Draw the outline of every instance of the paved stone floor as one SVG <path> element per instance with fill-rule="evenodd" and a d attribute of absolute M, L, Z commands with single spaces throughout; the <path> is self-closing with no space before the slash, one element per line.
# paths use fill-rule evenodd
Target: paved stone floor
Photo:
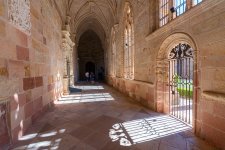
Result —
<path fill-rule="evenodd" d="M 76 88 L 82 89 L 82 92 L 69 95 L 62 98 L 57 102 L 55 107 L 40 118 L 36 122 L 29 130 L 26 135 L 21 138 L 19 142 L 15 145 L 13 149 L 26 149 L 30 150 L 41 149 L 83 150 L 152 150 L 214 150 L 214 148 L 192 134 L 190 127 L 169 116 L 153 112 L 139 105 L 127 97 L 108 86 L 103 84 L 98 84 L 96 85 L 85 85 L 77 86 Z"/>

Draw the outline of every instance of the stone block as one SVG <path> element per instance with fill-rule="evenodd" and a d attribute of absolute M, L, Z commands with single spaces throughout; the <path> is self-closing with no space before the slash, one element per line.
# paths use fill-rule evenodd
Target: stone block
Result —
<path fill-rule="evenodd" d="M 27 91 L 26 94 L 26 103 L 30 103 L 28 102 L 32 101 L 32 95 L 31 97 L 32 93 L 31 95 L 32 92 L 31 91 Z"/>
<path fill-rule="evenodd" d="M 18 94 L 18 98 L 20 107 L 23 107 L 27 102 L 26 97 L 26 93 L 20 93 L 22 94 Z"/>
<path fill-rule="evenodd" d="M 25 77 L 31 77 L 31 74 L 30 65 L 26 64 L 24 65 Z"/>
<path fill-rule="evenodd" d="M 213 114 L 214 102 L 215 101 L 210 100 L 206 100 L 202 99 L 200 102 L 200 105 L 198 106 L 201 106 L 201 110 L 204 112 L 207 112 Z"/>
<path fill-rule="evenodd" d="M 35 87 L 35 83 L 34 78 L 24 78 L 23 81 L 23 90 L 26 90 L 24 91 L 31 89 L 33 89 Z"/>
<path fill-rule="evenodd" d="M 214 81 L 211 86 L 212 86 L 211 90 L 212 88 L 212 91 L 217 91 L 219 93 L 224 93 L 225 89 L 225 81 Z"/>
<path fill-rule="evenodd" d="M 44 75 L 49 73 L 50 71 L 51 70 L 47 70 L 47 65 L 43 64 L 40 64 L 42 62 L 39 62 L 39 64 L 33 64 L 32 65 L 31 67 L 33 68 L 31 69 L 33 73 L 32 74 L 34 73 L 34 76 L 44 76 Z"/>
<path fill-rule="evenodd" d="M 38 41 L 34 39 L 32 39 L 32 47 L 36 50 L 34 51 L 43 52 L 43 48 L 41 43 Z"/>
<path fill-rule="evenodd" d="M 25 117 L 24 114 L 24 107 L 19 107 L 19 108 L 13 111 L 12 110 L 10 116 L 11 114 L 11 129 L 14 129 L 18 126 L 20 126 Z"/>
<path fill-rule="evenodd" d="M 25 118 L 26 119 L 32 116 L 34 112 L 33 103 L 32 101 L 28 103 L 24 106 L 24 110 Z"/>
<path fill-rule="evenodd" d="M 17 54 L 17 59 L 20 60 L 29 61 L 29 49 L 24 47 L 18 46 L 17 44 L 16 48 Z"/>
<path fill-rule="evenodd" d="M 30 117 L 26 119 L 23 121 L 23 131 L 26 132 L 27 130 L 32 124 L 31 118 Z"/>
<path fill-rule="evenodd" d="M 22 46 L 27 47 L 28 47 L 28 40 L 27 35 L 18 29 L 16 29 L 16 35 L 18 43 Z"/>
<path fill-rule="evenodd" d="M 50 103 L 50 97 L 49 93 L 47 93 L 42 96 L 43 102 L 43 106 L 45 106 Z"/>
<path fill-rule="evenodd" d="M 5 25 L 5 22 L 1 20 L 0 20 L 0 37 L 5 37 L 6 36 L 6 25 Z M 0 6 L 0 9 L 1 9 L 1 6 Z M 0 12 L 0 13 L 2 13 Z M 1 11 L 1 10 L 0 11 Z"/>
<path fill-rule="evenodd" d="M 213 113 L 218 116 L 225 119 L 225 105 L 218 102 L 215 102 L 214 106 L 213 107 Z"/>
<path fill-rule="evenodd" d="M 8 69 L 5 67 L 0 67 L 0 77 L 8 77 Z"/>
<path fill-rule="evenodd" d="M 54 82 L 53 84 L 49 84 L 48 87 L 48 92 L 52 91 L 55 87 L 55 86 Z"/>
<path fill-rule="evenodd" d="M 15 43 L 14 43 L 9 39 L 6 38 L 2 39 L 0 37 L 0 44 L 1 42 L 0 47 L 0 53 L 1 53 L 0 57 L 5 58 L 14 59 L 14 61 L 17 57 L 16 56 L 16 47 Z"/>
<path fill-rule="evenodd" d="M 40 14 L 37 8 L 39 8 L 37 6 L 40 5 L 36 2 L 32 3 L 31 4 L 30 10 L 31 12 L 32 18 L 35 17 L 37 19 L 39 19 L 39 14 Z M 39 7 L 40 7 L 41 6 L 39 6 Z"/>
<path fill-rule="evenodd" d="M 43 44 L 47 45 L 47 41 L 46 37 L 43 37 Z"/>
<path fill-rule="evenodd" d="M 17 45 L 24 47 L 28 47 L 28 40 L 27 35 L 18 29 L 11 25 L 8 25 L 7 28 L 7 34 L 9 39 L 12 40 L 11 42 Z"/>
<path fill-rule="evenodd" d="M 201 129 L 201 136 L 208 141 L 211 141 L 209 142 L 217 146 L 218 147 L 224 148 L 225 146 L 224 137 L 225 139 L 225 133 L 223 131 L 216 129 L 211 126 L 207 125 L 203 123 Z"/>
<path fill-rule="evenodd" d="M 14 96 L 12 96 L 10 103 L 11 112 L 12 111 L 21 109 L 19 108 L 22 107 L 27 103 L 26 97 L 26 93 L 23 93 L 19 94 L 14 94 Z"/>
<path fill-rule="evenodd" d="M 43 90 L 43 86 L 40 87 L 36 88 L 35 88 L 31 90 L 31 99 L 34 100 L 38 98 L 42 95 L 43 95 L 44 91 Z"/>
<path fill-rule="evenodd" d="M 0 57 L 0 77 L 8 77 L 8 72 L 7 63 L 6 59 L 1 59 Z"/>
<path fill-rule="evenodd" d="M 19 104 L 17 100 L 18 99 L 13 98 L 15 97 L 13 96 L 9 99 L 11 99 L 10 102 L 10 111 L 13 111 L 19 108 Z"/>
<path fill-rule="evenodd" d="M 42 96 L 37 99 L 33 101 L 33 109 L 35 110 L 33 110 L 35 114 L 43 108 L 43 105 Z"/>
<path fill-rule="evenodd" d="M 32 115 L 31 120 L 33 124 L 38 118 L 40 118 L 43 114 L 42 110 L 39 110 L 39 111 Z"/>
<path fill-rule="evenodd" d="M 25 76 L 24 65 L 22 61 L 9 60 L 8 62 L 8 66 L 9 78 L 23 78 Z"/>
<path fill-rule="evenodd" d="M 21 136 L 22 138 L 23 132 L 22 127 L 19 125 L 13 129 L 12 130 L 12 139 L 15 144 Z"/>
<path fill-rule="evenodd" d="M 5 5 L 3 0 L 1 0 L 0 3 L 0 16 L 3 16 L 4 15 L 5 7 L 7 5 Z"/>
<path fill-rule="evenodd" d="M 146 95 L 148 102 L 154 102 L 154 88 L 148 88 L 148 91 Z"/>
<path fill-rule="evenodd" d="M 225 69 L 217 69 L 215 73 L 215 79 L 218 81 L 224 81 L 225 83 Z"/>
<path fill-rule="evenodd" d="M 218 17 L 212 17 L 212 18 L 206 20 L 205 19 L 203 24 L 203 22 L 195 25 L 194 27 L 193 25 L 193 31 L 195 34 L 199 34 L 203 32 L 207 32 L 218 28 L 220 24 L 220 21 Z"/>
<path fill-rule="evenodd" d="M 225 125 L 224 127 L 225 121 L 225 119 L 220 117 L 218 117 L 213 114 L 211 114 L 207 112 L 203 112 L 202 115 L 202 121 L 203 123 L 211 126 L 218 130 L 225 131 Z"/>
<path fill-rule="evenodd" d="M 43 86 L 43 77 L 35 77 L 35 87 L 38 87 Z"/>
<path fill-rule="evenodd" d="M 20 79 L 14 78 L 12 79 L 4 79 L 2 80 L 1 78 L 0 83 L 0 97 L 8 97 L 14 95 L 15 93 L 19 93 L 21 89 L 20 88 L 21 82 L 20 84 Z"/>
<path fill-rule="evenodd" d="M 157 112 L 162 113 L 163 111 L 163 102 L 157 102 L 156 105 Z"/>

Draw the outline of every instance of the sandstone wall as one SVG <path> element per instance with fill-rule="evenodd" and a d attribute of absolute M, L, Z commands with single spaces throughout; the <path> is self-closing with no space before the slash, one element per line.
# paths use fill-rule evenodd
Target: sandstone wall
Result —
<path fill-rule="evenodd" d="M 134 27 L 135 59 L 135 67 L 134 65 L 135 74 L 134 81 L 127 80 L 123 79 L 123 66 L 122 62 L 123 54 L 123 19 L 124 3 L 121 3 L 119 7 L 120 9 L 119 28 L 116 39 L 117 59 L 117 73 L 116 77 L 109 75 L 108 78 L 108 83 L 112 85 L 119 90 L 135 98 L 143 104 L 155 110 L 166 112 L 166 106 L 164 94 L 167 88 L 164 83 L 163 70 L 157 72 L 161 64 L 158 59 L 161 55 L 165 55 L 168 51 L 164 45 L 166 39 L 170 38 L 171 43 L 177 37 L 172 35 L 180 34 L 189 37 L 195 47 L 196 54 L 195 61 L 197 65 L 195 67 L 195 91 L 194 95 L 195 101 L 194 108 L 194 128 L 197 135 L 211 142 L 219 147 L 225 148 L 225 145 L 222 139 L 225 139 L 225 102 L 225 82 L 224 78 L 225 70 L 225 18 L 225 1 L 219 0 L 206 0 L 170 22 L 164 26 L 157 29 L 156 23 L 157 21 L 153 14 L 158 11 L 150 8 L 155 6 L 154 1 L 141 1 L 129 0 L 132 6 L 134 17 Z"/>
<path fill-rule="evenodd" d="M 44 111 L 50 107 L 53 101 L 57 99 L 61 95 L 62 89 L 62 80 L 63 62 L 61 46 L 61 37 L 62 21 L 53 3 L 48 3 L 51 1 L 39 0 L 31 0 L 31 26 L 32 24 L 31 35 L 25 33 L 17 28 L 8 21 L 8 15 L 7 0 L 0 0 L 0 97 L 10 99 L 11 123 L 11 131 L 14 140 L 17 140 L 27 129 L 38 116 L 42 115 Z"/>

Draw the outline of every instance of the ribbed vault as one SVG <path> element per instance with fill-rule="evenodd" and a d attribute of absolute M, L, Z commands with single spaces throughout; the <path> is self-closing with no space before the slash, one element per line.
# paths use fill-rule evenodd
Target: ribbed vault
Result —
<path fill-rule="evenodd" d="M 105 69 L 104 67 L 107 60 L 106 53 L 109 45 L 111 29 L 117 21 L 116 22 L 117 14 L 117 0 L 66 0 L 66 10 L 65 14 L 71 18 L 70 23 L 70 30 L 71 34 L 73 34 L 75 38 L 72 39 L 76 45 L 74 52 L 74 61 L 77 66 L 75 65 L 74 69 L 76 73 L 75 78 L 81 80 L 85 70 L 84 67 L 87 62 L 92 62 L 96 64 L 96 77 L 98 77 L 99 70 L 101 70 L 101 68 Z M 100 50 L 103 52 L 98 52 L 93 48 L 89 46 L 91 45 L 95 47 L 100 47 L 96 50 Z M 86 36 L 94 37 L 90 41 L 86 40 Z M 98 53 L 100 57 L 94 58 L 93 54 Z M 96 52 L 88 52 L 91 50 Z M 96 40 L 99 39 L 100 41 Z"/>
<path fill-rule="evenodd" d="M 80 37 L 84 32 L 88 30 L 92 30 L 98 35 L 101 40 L 104 47 L 107 45 L 107 42 L 104 40 L 110 38 L 110 30 L 116 21 L 116 12 L 117 4 L 116 0 L 81 0 L 83 1 L 77 0 L 68 0 L 67 9 L 67 15 L 71 16 L 71 32 L 75 34 L 76 35 L 76 39 L 75 43 L 78 43 Z"/>

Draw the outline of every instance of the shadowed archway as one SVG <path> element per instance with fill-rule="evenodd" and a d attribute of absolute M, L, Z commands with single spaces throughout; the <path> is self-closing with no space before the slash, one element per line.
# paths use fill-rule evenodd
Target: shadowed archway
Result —
<path fill-rule="evenodd" d="M 81 81 L 85 80 L 85 72 L 93 72 L 95 75 L 97 80 L 102 80 L 102 76 L 104 68 L 105 68 L 104 61 L 104 49 L 103 49 L 101 41 L 97 34 L 94 31 L 90 30 L 86 30 L 81 36 L 78 43 L 78 49 L 77 47 L 78 52 L 79 64 L 79 80 Z"/>

